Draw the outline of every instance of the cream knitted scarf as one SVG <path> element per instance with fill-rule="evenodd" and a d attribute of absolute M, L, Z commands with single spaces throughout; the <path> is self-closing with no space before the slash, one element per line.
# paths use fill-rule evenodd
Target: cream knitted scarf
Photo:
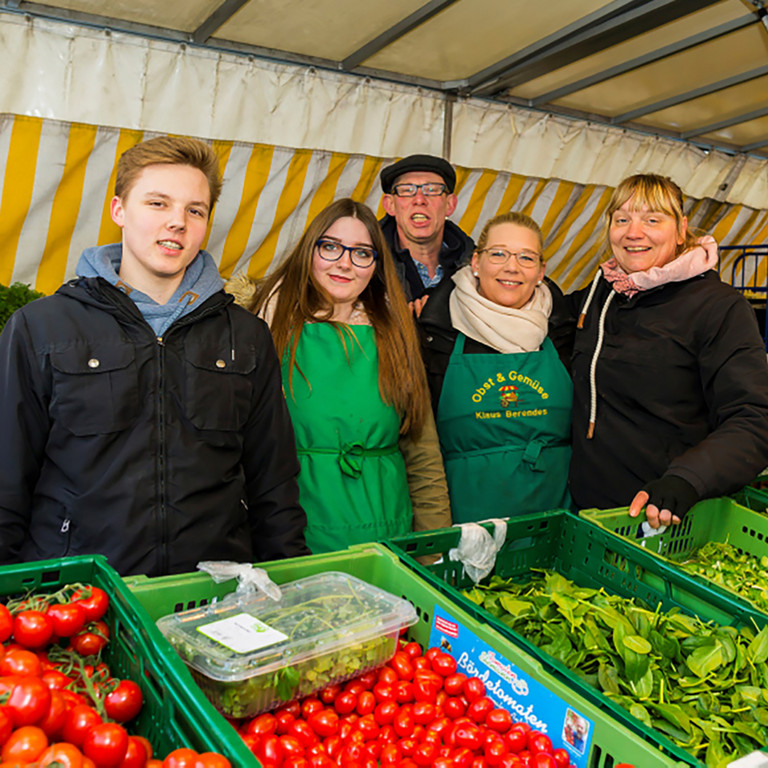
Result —
<path fill-rule="evenodd" d="M 451 321 L 454 328 L 469 337 L 506 354 L 539 350 L 548 331 L 548 319 L 552 310 L 552 297 L 549 288 L 544 284 L 537 285 L 531 298 L 522 308 L 514 309 L 500 305 L 481 296 L 477 289 L 477 281 L 468 265 L 457 271 L 452 278 L 456 286 L 450 295 L 449 306 Z"/>

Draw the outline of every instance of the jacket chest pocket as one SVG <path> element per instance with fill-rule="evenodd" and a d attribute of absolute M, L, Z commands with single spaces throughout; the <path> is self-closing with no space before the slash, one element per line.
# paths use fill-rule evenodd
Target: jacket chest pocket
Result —
<path fill-rule="evenodd" d="M 256 354 L 252 347 L 237 350 L 236 358 L 232 361 L 228 350 L 224 355 L 220 349 L 191 347 L 185 350 L 186 360 L 185 392 L 184 407 L 188 418 L 195 427 L 202 430 L 235 431 L 244 427 L 250 413 L 253 393 L 253 387 L 250 376 L 256 367 Z"/>
<path fill-rule="evenodd" d="M 139 411 L 138 382 L 134 350 L 130 345 L 108 346 L 80 346 L 50 352 L 50 359 L 53 375 L 52 397 L 49 408 L 52 417 L 74 435 L 83 436 L 121 431 L 135 422 Z"/>

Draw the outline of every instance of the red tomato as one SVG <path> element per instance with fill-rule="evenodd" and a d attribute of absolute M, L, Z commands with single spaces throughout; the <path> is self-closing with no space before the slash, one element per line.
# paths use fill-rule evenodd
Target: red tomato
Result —
<path fill-rule="evenodd" d="M 314 755 L 309 759 L 310 768 L 334 768 L 335 764 L 331 758 L 327 756 L 322 754 Z"/>
<path fill-rule="evenodd" d="M 447 677 L 456 673 L 457 669 L 457 663 L 454 657 L 447 653 L 438 653 L 431 659 L 431 665 L 433 670 L 442 677 Z"/>
<path fill-rule="evenodd" d="M 131 680 L 120 680 L 115 689 L 106 695 L 104 699 L 104 706 L 107 717 L 120 723 L 128 722 L 137 716 L 143 704 L 143 694 L 138 684 Z"/>
<path fill-rule="evenodd" d="M 395 686 L 395 700 L 399 703 L 407 703 L 413 701 L 414 697 L 414 692 L 413 683 L 401 679 Z"/>
<path fill-rule="evenodd" d="M 2 746 L 11 734 L 14 728 L 11 716 L 4 708 L 0 708 L 0 746 Z"/>
<path fill-rule="evenodd" d="M 17 614 L 13 620 L 13 637 L 15 642 L 27 648 L 39 648 L 47 644 L 53 636 L 53 628 L 51 620 L 44 613 L 34 610 L 26 610 Z"/>
<path fill-rule="evenodd" d="M 462 694 L 464 684 L 467 679 L 466 675 L 462 673 L 457 673 L 446 677 L 443 682 L 443 690 L 450 696 L 457 696 Z"/>
<path fill-rule="evenodd" d="M 333 735 L 339 731 L 340 723 L 340 719 L 338 714 L 334 709 L 328 708 L 313 714 L 308 718 L 308 723 L 316 735 L 323 739 Z"/>
<path fill-rule="evenodd" d="M 66 687 L 74 682 L 72 678 L 56 669 L 43 671 L 40 676 L 43 681 L 51 691 L 63 691 Z"/>
<path fill-rule="evenodd" d="M 8 640 L 11 636 L 13 628 L 13 617 L 9 609 L 4 604 L 0 604 L 0 643 L 3 643 Z"/>
<path fill-rule="evenodd" d="M 87 733 L 82 748 L 83 753 L 90 758 L 101 768 L 116 768 L 124 758 L 128 747 L 128 735 L 125 729 L 120 725 L 115 723 L 104 722 L 93 726 Z"/>
<path fill-rule="evenodd" d="M 118 768 L 144 768 L 149 757 L 144 742 L 136 736 L 129 736 L 127 749 L 123 760 L 119 763 Z"/>
<path fill-rule="evenodd" d="M 40 768 L 45 768 L 52 765 L 58 768 L 82 768 L 83 764 L 83 756 L 79 749 L 73 745 L 64 742 L 52 744 L 38 757 L 38 764 Z"/>
<path fill-rule="evenodd" d="M 527 748 L 527 732 L 518 726 L 520 725 L 515 723 L 505 735 L 505 742 L 509 751 L 516 754 L 521 752 Z"/>
<path fill-rule="evenodd" d="M 377 703 L 375 695 L 369 690 L 365 690 L 359 694 L 356 707 L 356 711 L 360 716 L 371 714 L 374 710 Z"/>
<path fill-rule="evenodd" d="M 520 760 L 517 755 L 509 754 L 502 758 L 499 764 L 499 768 L 524 768 L 523 764 Z"/>
<path fill-rule="evenodd" d="M 1 755 L 4 761 L 34 762 L 41 755 L 48 746 L 48 738 L 40 728 L 33 726 L 22 726 L 12 733 L 3 746 Z"/>
<path fill-rule="evenodd" d="M 412 735 L 415 724 L 412 715 L 410 706 L 403 706 L 397 713 L 393 722 L 394 731 L 402 738 L 406 738 Z"/>
<path fill-rule="evenodd" d="M 337 696 L 334 702 L 334 707 L 339 715 L 344 715 L 350 713 L 355 710 L 357 703 L 357 695 L 351 692 L 343 692 Z"/>
<path fill-rule="evenodd" d="M 94 586 L 90 586 L 77 590 L 73 595 L 71 601 L 79 604 L 84 610 L 87 623 L 97 621 L 103 617 L 107 610 L 109 602 L 108 596 L 104 590 Z"/>
<path fill-rule="evenodd" d="M 29 650 L 22 648 L 10 648 L 0 658 L 0 676 L 16 675 L 25 676 L 40 676 L 42 673 L 42 664 L 40 659 L 37 654 Z"/>
<path fill-rule="evenodd" d="M 287 734 L 295 737 L 306 747 L 312 746 L 318 742 L 318 737 L 311 727 L 306 721 L 297 719 L 290 726 Z"/>
<path fill-rule="evenodd" d="M 382 749 L 380 756 L 380 761 L 382 765 L 393 765 L 399 763 L 402 758 L 402 753 L 399 747 L 395 744 L 387 744 Z"/>
<path fill-rule="evenodd" d="M 341 691 L 341 686 L 337 684 L 328 686 L 320 692 L 319 697 L 322 702 L 326 704 L 332 704 L 336 697 Z"/>
<path fill-rule="evenodd" d="M 276 716 L 269 713 L 264 713 L 246 723 L 242 730 L 243 733 L 261 737 L 262 736 L 275 733 L 278 724 L 278 720 Z"/>
<path fill-rule="evenodd" d="M 78 747 L 82 746 L 88 732 L 93 727 L 102 722 L 102 720 L 98 713 L 92 707 L 84 705 L 77 705 L 68 711 L 67 717 L 61 732 L 62 738 Z"/>
<path fill-rule="evenodd" d="M 427 743 L 422 743 L 417 746 L 412 754 L 412 758 L 417 766 L 423 766 L 427 768 L 432 765 L 438 754 L 438 749 L 435 744 Z"/>
<path fill-rule="evenodd" d="M 474 755 L 472 750 L 466 747 L 458 747 L 451 755 L 455 768 L 469 768 L 471 767 Z"/>
<path fill-rule="evenodd" d="M 75 635 L 70 638 L 70 647 L 77 653 L 83 656 L 90 656 L 98 654 L 104 647 L 107 643 L 109 638 L 109 632 L 106 623 L 102 621 L 97 621 L 92 624 L 89 624 L 86 630 Z"/>
<path fill-rule="evenodd" d="M 562 748 L 557 748 L 552 753 L 552 757 L 554 758 L 557 768 L 568 768 L 570 764 L 570 756 L 566 749 Z M 616 768 L 619 768 L 618 764 Z"/>
<path fill-rule="evenodd" d="M 433 680 L 425 677 L 419 677 L 413 681 L 413 697 L 417 701 L 435 703 L 439 687 Z"/>
<path fill-rule="evenodd" d="M 422 647 L 416 642 L 412 641 L 404 644 L 401 650 L 412 659 L 413 659 L 422 655 Z"/>
<path fill-rule="evenodd" d="M 506 733 L 512 725 L 513 722 L 511 714 L 507 710 L 500 708 L 492 708 L 487 714 L 484 722 L 487 727 L 498 733 Z"/>
<path fill-rule="evenodd" d="M 369 671 L 357 677 L 356 680 L 358 682 L 362 685 L 364 689 L 369 690 L 372 688 L 377 681 L 378 677 L 378 672 L 375 670 L 369 670 Z"/>
<path fill-rule="evenodd" d="M 381 683 L 395 685 L 399 679 L 396 672 L 392 668 L 386 665 L 381 667 L 378 674 L 378 682 Z"/>
<path fill-rule="evenodd" d="M 551 754 L 544 752 L 533 753 L 533 759 L 532 764 L 533 768 L 558 768 L 554 758 Z"/>
<path fill-rule="evenodd" d="M 482 748 L 483 742 L 482 731 L 475 723 L 460 723 L 455 730 L 455 742 L 458 747 L 465 747 L 473 751 L 477 751 Z"/>
<path fill-rule="evenodd" d="M 486 695 L 485 685 L 481 679 L 477 677 L 470 677 L 465 682 L 463 688 L 463 694 L 470 703 L 475 700 Z"/>
<path fill-rule="evenodd" d="M 162 768 L 193 768 L 197 759 L 197 752 L 189 748 L 179 748 L 168 754 L 162 763 Z"/>
<path fill-rule="evenodd" d="M 5 703 L 7 710 L 16 726 L 23 726 L 34 725 L 44 718 L 50 706 L 51 700 L 51 692 L 42 680 L 36 677 L 21 677 L 16 678 L 9 697 Z"/>
<path fill-rule="evenodd" d="M 443 707 L 446 716 L 454 720 L 465 715 L 467 707 L 462 698 L 456 697 L 450 697 L 444 702 Z"/>
<path fill-rule="evenodd" d="M 486 718 L 491 711 L 496 708 L 492 700 L 486 696 L 482 696 L 472 701 L 469 705 L 465 715 L 475 722 L 479 724 L 485 723 Z"/>
<path fill-rule="evenodd" d="M 426 725 L 432 722 L 436 715 L 436 709 L 435 705 L 427 701 L 416 701 L 413 706 L 412 711 L 414 722 L 418 724 Z"/>
<path fill-rule="evenodd" d="M 399 709 L 399 705 L 393 701 L 384 701 L 378 705 L 374 711 L 374 718 L 379 725 L 387 725 L 393 723 L 395 717 Z"/>
<path fill-rule="evenodd" d="M 308 719 L 311 714 L 320 711 L 325 708 L 319 698 L 312 696 L 304 699 L 301 703 L 301 714 L 304 719 Z"/>
<path fill-rule="evenodd" d="M 205 752 L 198 755 L 195 765 L 195 768 L 231 768 L 231 764 L 229 760 L 221 754 L 213 752 Z"/>
<path fill-rule="evenodd" d="M 372 714 L 361 717 L 357 724 L 359 730 L 362 735 L 364 741 L 370 742 L 376 739 L 379 734 L 379 725 Z"/>
<path fill-rule="evenodd" d="M 50 705 L 46 714 L 37 724 L 46 734 L 51 739 L 57 738 L 62 729 L 67 718 L 68 708 L 66 700 L 60 691 L 54 689 L 51 693 Z"/>
<path fill-rule="evenodd" d="M 297 719 L 291 712 L 284 710 L 279 711 L 275 711 L 274 715 L 277 721 L 275 732 L 278 736 L 289 732 L 291 724 Z"/>
<path fill-rule="evenodd" d="M 383 682 L 380 681 L 373 687 L 372 692 L 375 697 L 377 702 L 390 701 L 395 701 L 395 684 Z"/>
<path fill-rule="evenodd" d="M 404 652 L 400 651 L 395 653 L 395 654 L 389 662 L 389 666 L 393 669 L 401 680 L 412 680 L 414 676 L 414 668 L 411 662 L 411 658 Z"/>
<path fill-rule="evenodd" d="M 551 739 L 547 735 L 535 730 L 531 730 L 528 734 L 528 750 L 535 754 L 542 752 L 552 755 L 553 747 Z"/>
<path fill-rule="evenodd" d="M 298 757 L 303 757 L 305 753 L 305 745 L 295 736 L 287 734 L 280 737 L 280 745 L 284 760 L 286 759 Z"/>
<path fill-rule="evenodd" d="M 53 628 L 53 633 L 58 637 L 69 637 L 82 631 L 86 623 L 86 613 L 81 604 L 75 603 L 52 604 L 47 610 L 46 614 L 50 620 Z"/>

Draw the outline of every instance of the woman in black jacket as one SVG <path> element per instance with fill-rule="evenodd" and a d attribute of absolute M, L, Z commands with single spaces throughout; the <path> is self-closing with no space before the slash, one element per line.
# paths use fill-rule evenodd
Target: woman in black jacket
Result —
<path fill-rule="evenodd" d="M 537 224 L 527 215 L 513 212 L 494 217 L 485 225 L 470 263 L 435 289 L 419 316 L 422 350 L 444 459 L 454 522 L 462 522 L 524 514 L 568 505 L 567 476 L 572 392 L 570 378 L 548 333 L 552 317 L 562 317 L 563 296 L 553 283 L 544 280 L 545 265 L 541 232 Z M 567 356 L 567 332 L 560 341 L 560 350 Z"/>
<path fill-rule="evenodd" d="M 732 287 L 722 284 L 717 273 L 717 246 L 712 237 L 698 239 L 688 230 L 680 188 L 666 177 L 643 173 L 623 180 L 616 189 L 606 211 L 608 243 L 612 258 L 602 264 L 590 286 L 567 297 L 579 319 L 575 336 L 572 369 L 574 380 L 573 451 L 569 482 L 574 503 L 578 508 L 630 506 L 630 514 L 637 515 L 645 505 L 650 526 L 680 522 L 682 516 L 698 499 L 732 493 L 753 479 L 768 463 L 768 364 L 753 312 L 747 301 Z"/>

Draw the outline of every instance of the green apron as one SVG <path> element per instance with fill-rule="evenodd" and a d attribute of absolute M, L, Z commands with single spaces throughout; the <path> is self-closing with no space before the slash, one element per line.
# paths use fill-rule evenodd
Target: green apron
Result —
<path fill-rule="evenodd" d="M 442 448 L 454 523 L 470 522 L 496 517 L 508 517 L 570 506 L 567 483 L 570 454 L 570 430 L 572 395 L 571 380 L 548 337 L 539 351 L 514 354 L 464 354 L 465 335 L 459 333 L 447 367 L 437 411 L 437 427 Z"/>
<path fill-rule="evenodd" d="M 404 460 L 398 446 L 400 419 L 395 409 L 381 400 L 378 382 L 378 359 L 374 329 L 365 325 L 350 326 L 356 338 L 347 335 L 344 343 L 335 327 L 326 323 L 305 324 L 298 344 L 291 391 L 289 386 L 287 355 L 282 367 L 284 392 L 293 422 L 300 465 L 299 483 L 300 501 L 307 515 L 306 542 L 313 554 L 344 549 L 353 544 L 408 534 L 412 531 L 412 511 Z"/>

